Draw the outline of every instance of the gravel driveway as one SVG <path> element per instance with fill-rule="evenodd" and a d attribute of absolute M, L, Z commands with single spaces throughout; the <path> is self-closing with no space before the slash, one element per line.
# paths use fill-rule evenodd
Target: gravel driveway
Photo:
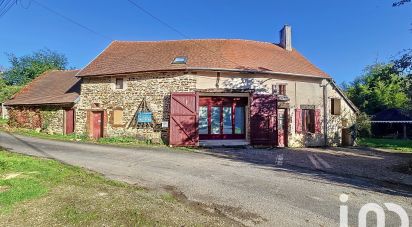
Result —
<path fill-rule="evenodd" d="M 194 152 L 187 152 L 145 148 L 137 149 L 45 140 L 8 134 L 0 132 L 0 146 L 16 152 L 56 159 L 70 164 L 84 167 L 101 173 L 110 178 L 138 184 L 156 190 L 172 190 L 179 196 L 202 204 L 206 204 L 217 212 L 222 213 L 246 225 L 279 226 L 337 226 L 339 221 L 339 195 L 345 193 L 349 195 L 349 200 L 346 204 L 349 208 L 349 221 L 352 225 L 357 223 L 357 215 L 360 207 L 369 202 L 374 202 L 382 205 L 385 201 L 400 204 L 410 216 L 412 212 L 412 201 L 410 188 L 394 188 L 390 186 L 385 187 L 364 179 L 344 177 L 323 172 L 287 166 L 266 165 L 255 161 L 226 158 L 219 155 Z M 392 213 L 386 212 L 386 224 L 399 226 L 399 219 Z"/>

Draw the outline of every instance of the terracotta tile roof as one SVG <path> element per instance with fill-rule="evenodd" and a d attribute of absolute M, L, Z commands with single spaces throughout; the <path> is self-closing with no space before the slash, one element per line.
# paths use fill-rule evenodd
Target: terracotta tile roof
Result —
<path fill-rule="evenodd" d="M 244 40 L 216 39 L 205 39 L 202 40 L 160 41 L 148 42 L 114 41 L 98 56 L 83 69 L 79 72 L 77 76 L 84 76 L 107 75 L 141 72 L 159 71 L 212 69 L 218 70 L 219 69 L 242 71 L 256 71 L 265 73 L 278 73 L 310 76 L 326 78 L 330 78 L 327 74 L 312 64 L 298 52 L 296 50 L 288 51 L 275 44 L 264 42 Z M 174 58 L 179 56 L 183 56 L 187 57 L 187 64 L 171 64 Z"/>
<path fill-rule="evenodd" d="M 80 70 L 70 70 L 66 71 L 56 70 L 46 72 L 39 76 L 26 86 L 18 93 L 14 97 L 9 100 L 5 102 L 5 105 L 30 105 L 53 104 L 68 104 L 72 103 L 79 97 L 80 89 L 80 79 L 75 76 Z"/>

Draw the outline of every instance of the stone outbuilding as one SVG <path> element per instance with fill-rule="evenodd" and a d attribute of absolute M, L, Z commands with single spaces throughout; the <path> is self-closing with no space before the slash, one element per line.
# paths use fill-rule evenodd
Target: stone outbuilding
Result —
<path fill-rule="evenodd" d="M 123 136 L 131 136 L 141 139 L 178 146 L 219 145 L 233 145 L 246 144 L 285 147 L 339 145 L 342 141 L 342 130 L 352 126 L 356 117 L 357 109 L 336 85 L 331 77 L 311 63 L 296 50 L 292 46 L 290 26 L 285 26 L 281 31 L 280 44 L 248 40 L 226 39 L 210 39 L 143 42 L 123 41 L 114 41 L 99 55 L 76 75 L 82 79 L 80 99 L 76 109 L 76 134 L 86 134 L 93 138 Z"/>
<path fill-rule="evenodd" d="M 8 111 L 9 119 L 9 126 L 42 130 L 49 133 L 70 134 L 74 132 L 75 122 L 75 106 L 79 98 L 81 79 L 75 76 L 80 70 L 52 70 L 44 73 L 37 77 L 9 100 L 4 103 Z"/>

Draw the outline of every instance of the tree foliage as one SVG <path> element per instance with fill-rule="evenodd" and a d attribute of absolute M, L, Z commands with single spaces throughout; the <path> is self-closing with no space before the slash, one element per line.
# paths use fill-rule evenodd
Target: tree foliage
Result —
<path fill-rule="evenodd" d="M 375 64 L 366 68 L 364 75 L 357 78 L 350 84 L 345 86 L 345 89 L 349 97 L 360 109 L 362 111 L 370 115 L 388 108 L 398 108 L 403 109 L 411 107 L 410 98 L 407 91 L 409 86 L 407 78 L 401 75 L 395 70 L 393 64 Z"/>
<path fill-rule="evenodd" d="M 0 78 L 0 103 L 2 103 L 6 100 L 10 98 L 21 89 L 21 86 L 17 86 L 11 85 L 12 86 L 6 85 L 6 84 L 4 80 Z"/>
<path fill-rule="evenodd" d="M 12 66 L 4 72 L 2 77 L 7 85 L 13 85 L 18 86 L 26 84 L 39 75 L 44 72 L 53 69 L 66 69 L 68 62 L 66 57 L 62 54 L 52 51 L 48 49 L 44 49 L 35 52 L 30 55 L 23 56 L 21 57 L 17 57 L 13 54 L 8 54 L 9 61 Z"/>

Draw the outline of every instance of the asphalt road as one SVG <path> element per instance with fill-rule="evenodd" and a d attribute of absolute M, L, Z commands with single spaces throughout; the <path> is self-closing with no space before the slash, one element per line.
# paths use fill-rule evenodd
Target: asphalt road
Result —
<path fill-rule="evenodd" d="M 251 162 L 244 160 L 238 161 L 202 153 L 143 148 L 122 148 L 110 146 L 54 141 L 7 134 L 0 131 L 0 146 L 15 152 L 56 159 L 66 163 L 87 168 L 101 173 L 110 178 L 124 181 L 157 190 L 174 188 L 185 195 L 188 200 L 206 204 L 234 219 L 246 225 L 279 226 L 339 226 L 339 210 L 341 205 L 347 205 L 349 209 L 349 224 L 357 225 L 359 209 L 367 203 L 376 203 L 382 206 L 388 202 L 396 203 L 404 208 L 412 221 L 412 189 L 392 188 L 392 186 L 381 186 L 364 179 L 352 178 L 346 178 L 314 171 L 299 169 L 277 163 L 272 166 Z M 400 226 L 400 220 L 394 213 L 386 211 L 386 226 Z M 342 192 L 350 196 L 348 202 L 343 203 L 338 199 Z M 374 222 L 373 215 L 369 215 L 370 221 Z"/>

